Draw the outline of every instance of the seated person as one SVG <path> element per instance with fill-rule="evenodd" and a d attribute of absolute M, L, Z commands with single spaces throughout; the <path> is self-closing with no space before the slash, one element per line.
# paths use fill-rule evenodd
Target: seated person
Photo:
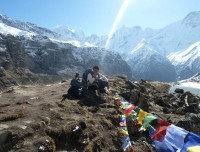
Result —
<path fill-rule="evenodd" d="M 99 73 L 99 68 L 98 66 L 94 66 L 92 69 L 88 69 L 83 73 L 82 80 L 82 84 L 84 87 L 85 88 L 92 90 L 99 90 L 97 91 L 101 94 L 100 95 L 105 93 L 109 88 L 108 83 L 108 79 L 103 75 Z"/>

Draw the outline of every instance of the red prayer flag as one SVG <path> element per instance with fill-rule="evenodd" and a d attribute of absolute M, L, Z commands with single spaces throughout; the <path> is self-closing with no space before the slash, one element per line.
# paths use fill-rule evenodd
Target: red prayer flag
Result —
<path fill-rule="evenodd" d="M 159 123 L 157 127 L 156 126 L 156 130 L 151 137 L 151 139 L 159 141 L 162 141 L 164 138 L 166 134 L 166 131 L 168 127 L 168 126 L 171 124 L 166 121 L 161 119 L 160 121 L 159 119 Z"/>

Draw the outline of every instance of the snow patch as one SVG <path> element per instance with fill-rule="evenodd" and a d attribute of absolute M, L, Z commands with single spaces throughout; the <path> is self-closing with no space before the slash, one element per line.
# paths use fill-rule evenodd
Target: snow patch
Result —
<path fill-rule="evenodd" d="M 97 46 L 88 42 L 85 42 L 84 45 L 86 47 L 97 47 Z"/>
<path fill-rule="evenodd" d="M 181 86 L 185 86 L 193 88 L 200 89 L 200 84 L 195 82 L 185 82 L 180 84 Z"/>
<path fill-rule="evenodd" d="M 71 44 L 77 47 L 81 47 L 81 45 L 80 41 L 72 40 L 73 41 L 68 41 L 65 43 Z"/>
<path fill-rule="evenodd" d="M 191 69 L 191 64 L 192 64 L 191 60 L 192 62 L 195 58 L 200 57 L 200 41 L 197 42 L 188 47 L 185 51 L 181 52 L 179 52 L 173 53 L 168 56 L 168 58 L 174 65 L 183 64 L 188 61 L 190 60 L 190 64 L 189 65 Z"/>
<path fill-rule="evenodd" d="M 16 36 L 24 36 L 30 38 L 34 35 L 36 35 L 34 33 L 20 30 L 19 29 L 8 26 L 2 23 L 0 23 L 0 33 L 1 33 L 5 35 L 10 34 Z"/>
<path fill-rule="evenodd" d="M 174 92 L 176 88 L 179 88 L 184 90 L 185 92 L 188 91 L 196 95 L 200 96 L 200 84 L 196 82 L 185 82 L 181 83 L 177 84 L 179 85 L 175 85 L 170 88 L 170 92 Z"/>

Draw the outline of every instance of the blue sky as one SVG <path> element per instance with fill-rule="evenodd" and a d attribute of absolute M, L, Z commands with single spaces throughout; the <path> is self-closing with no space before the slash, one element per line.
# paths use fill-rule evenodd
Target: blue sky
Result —
<path fill-rule="evenodd" d="M 0 0 L 0 14 L 6 15 L 10 18 L 33 23 L 46 28 L 52 29 L 58 25 L 66 25 L 71 28 L 83 30 L 86 35 L 95 34 L 101 35 L 105 34 L 109 34 L 113 24 L 121 6 L 125 0 Z M 180 20 L 186 16 L 189 12 L 194 11 L 200 11 L 200 0 L 129 0 L 129 4 L 122 18 L 117 27 L 125 26 L 130 27 L 139 25 L 144 28 L 149 27 L 157 29 L 157 28 L 161 28 L 173 22 Z"/>

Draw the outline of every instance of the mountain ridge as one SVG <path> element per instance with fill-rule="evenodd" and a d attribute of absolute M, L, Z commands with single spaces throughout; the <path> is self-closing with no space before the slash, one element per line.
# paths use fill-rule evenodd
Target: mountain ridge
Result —
<path fill-rule="evenodd" d="M 27 27 L 31 24 L 27 23 L 15 21 L 14 19 L 12 25 L 12 19 L 3 17 L 3 22 L 0 22 L 0 70 L 0 81 L 1 86 L 0 89 L 2 89 L 6 86 L 9 86 L 13 84 L 31 81 L 35 81 L 37 78 L 40 79 L 40 76 L 53 77 L 63 78 L 64 77 L 73 77 L 77 72 L 81 73 L 87 68 L 93 67 L 95 65 L 100 65 L 100 70 L 106 74 L 113 75 L 123 75 L 130 78 L 132 77 L 131 71 L 128 65 L 117 53 L 110 51 L 109 52 L 105 49 L 100 47 L 93 46 L 88 43 L 82 43 L 77 40 L 73 40 L 59 39 L 64 37 L 63 36 L 46 29 L 38 27 L 34 25 L 28 28 Z M 22 76 L 10 77 L 12 75 L 16 75 L 17 73 Z M 104 63 L 101 63 L 101 61 L 104 57 L 105 59 Z M 24 26 L 26 30 L 22 30 Z M 19 26 L 21 28 L 16 28 Z M 11 24 L 12 26 L 8 26 Z"/>
<path fill-rule="evenodd" d="M 153 49 L 150 45 L 148 47 L 148 43 L 146 43 L 144 41 L 137 45 L 135 49 L 131 51 L 126 60 L 132 69 L 132 72 L 136 78 L 137 79 L 142 79 L 156 81 L 162 81 L 169 82 L 176 81 L 176 72 L 174 67 L 168 59 L 164 56 L 163 56 L 158 52 Z"/>
<path fill-rule="evenodd" d="M 178 52 L 183 52 L 188 47 L 196 42 L 200 40 L 200 26 L 198 26 L 200 16 L 200 12 L 198 11 L 189 13 L 186 17 L 181 20 L 171 24 L 161 29 L 153 30 L 155 29 L 148 28 L 144 30 L 141 27 L 137 26 L 130 28 L 122 27 L 115 32 L 111 38 L 109 46 L 109 50 L 119 53 L 126 62 L 127 56 L 133 55 L 133 52 L 131 55 L 130 53 L 137 45 L 143 41 L 148 42 L 144 45 L 151 45 L 151 48 L 163 56 L 167 58 L 171 53 Z M 47 41 L 52 42 L 57 44 L 55 45 L 65 46 L 62 44 L 70 44 L 77 47 L 84 47 L 88 48 L 91 47 L 95 47 L 100 49 L 105 47 L 106 39 L 107 41 L 107 36 L 96 36 L 98 35 L 85 36 L 84 32 L 71 29 L 68 27 L 61 27 L 63 28 L 59 33 L 59 28 L 57 29 L 57 33 L 44 28 L 37 27 L 37 25 L 29 23 L 24 23 L 22 22 L 16 23 L 18 21 L 14 20 L 11 27 L 15 27 L 21 23 L 22 23 L 19 29 L 23 29 L 25 26 L 25 31 L 33 33 L 24 33 L 30 36 L 26 36 L 37 41 Z M 178 75 L 177 80 L 184 78 L 186 78 L 182 75 L 186 73 L 184 72 L 184 68 L 178 67 L 173 64 L 176 67 Z M 10 23 L 12 19 L 4 17 L 1 14 L 1 19 L 4 18 L 3 23 Z M 142 71 L 134 66 L 132 66 L 131 70 L 141 74 L 142 76 Z M 197 69 L 193 69 L 193 71 L 188 70 L 188 73 L 194 74 Z M 62 35 L 62 30 L 66 30 L 66 33 Z M 143 64 L 148 66 L 149 62 Z M 155 52 L 155 57 L 159 58 Z M 159 74 L 160 73 L 155 73 L 155 76 Z M 146 54 L 141 54 L 142 57 Z M 187 74 L 187 77 L 192 76 Z M 23 37 L 23 32 L 21 32 L 21 33 Z M 198 63 L 197 59 L 195 62 Z M 165 65 L 165 62 L 162 63 Z M 8 21 L 6 22 L 6 18 Z M 29 53 L 32 54 L 32 52 Z"/>

